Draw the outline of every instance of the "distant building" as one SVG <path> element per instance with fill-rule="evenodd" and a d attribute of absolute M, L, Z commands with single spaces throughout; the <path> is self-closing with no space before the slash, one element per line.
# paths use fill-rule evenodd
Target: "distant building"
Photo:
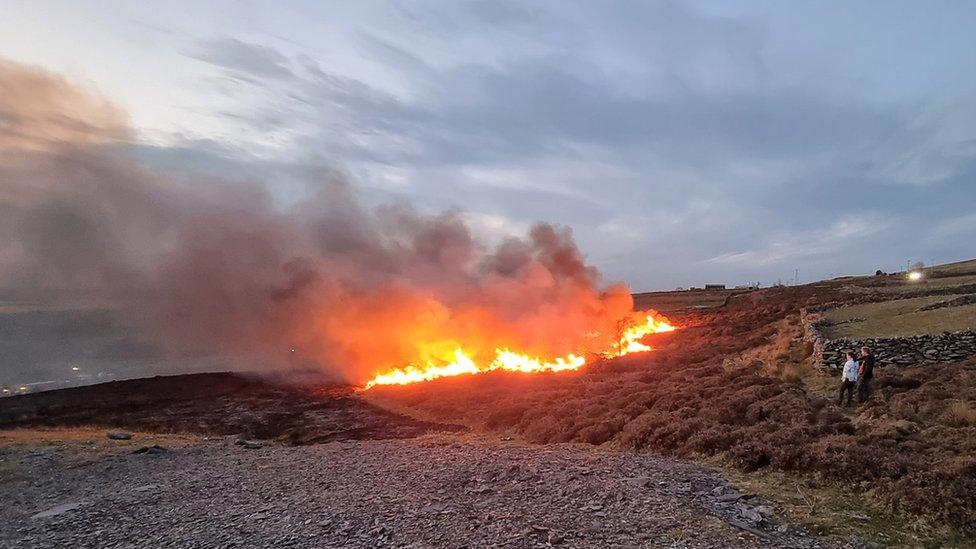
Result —
<path fill-rule="evenodd" d="M 726 289 L 726 285 L 724 284 L 705 284 L 704 287 L 705 290 L 724 290 Z"/>
<path fill-rule="evenodd" d="M 734 287 L 734 289 L 739 290 L 754 290 L 758 289 L 758 284 L 749 284 L 745 285 L 738 285 Z"/>

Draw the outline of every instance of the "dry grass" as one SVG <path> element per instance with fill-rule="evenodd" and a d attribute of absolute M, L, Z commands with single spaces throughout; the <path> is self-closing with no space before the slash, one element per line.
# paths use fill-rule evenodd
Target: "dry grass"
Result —
<path fill-rule="evenodd" d="M 0 430 L 0 456 L 14 456 L 22 453 L 39 451 L 52 454 L 67 466 L 72 467 L 84 465 L 112 455 L 129 453 L 143 447 L 158 445 L 169 448 L 189 446 L 200 442 L 203 438 L 195 435 L 179 434 L 164 434 L 128 431 L 133 437 L 128 440 L 111 440 L 106 437 L 106 427 L 82 427 L 44 428 L 28 428 Z M 0 482 L 24 477 L 26 471 L 18 459 L 0 459 Z"/>
<path fill-rule="evenodd" d="M 201 436 L 186 434 L 166 434 L 126 431 L 133 435 L 131 439 L 124 441 L 111 440 L 106 437 L 107 429 L 103 427 L 66 427 L 62 428 L 25 428 L 5 430 L 0 430 L 0 448 L 22 445 L 30 446 L 66 443 L 80 443 L 95 447 L 110 447 L 115 448 L 132 446 L 136 448 L 150 444 L 181 446 L 200 442 Z"/>
<path fill-rule="evenodd" d="M 951 293 L 951 289 L 959 287 L 976 285 L 976 260 L 923 268 L 924 279 L 914 282 L 907 280 L 904 273 L 879 276 L 846 277 L 842 279 L 850 291 L 858 293 L 875 293 L 889 298 L 906 297 L 914 297 L 935 293 Z"/>
<path fill-rule="evenodd" d="M 790 382 L 799 382 L 805 377 L 809 369 L 809 359 L 813 352 L 813 344 L 802 340 L 803 330 L 796 315 L 792 315 L 771 325 L 775 332 L 767 338 L 763 345 L 748 349 L 735 357 L 725 359 L 723 365 L 727 372 L 742 367 L 751 367 L 761 365 L 762 372 L 767 376 Z"/>
<path fill-rule="evenodd" d="M 778 504 L 778 510 L 787 521 L 804 525 L 813 532 L 845 539 L 856 538 L 890 547 L 970 547 L 972 542 L 960 536 L 951 529 L 921 518 L 907 521 L 880 505 L 877 499 L 848 485 L 826 482 L 813 476 L 799 477 L 793 474 L 765 470 L 745 474 L 717 460 L 711 464 L 721 469 L 742 492 L 753 492 Z"/>
<path fill-rule="evenodd" d="M 956 427 L 976 427 L 976 410 L 971 403 L 967 402 L 960 401 L 950 404 L 947 415 L 947 424 Z"/>
<path fill-rule="evenodd" d="M 960 286 L 976 284 L 976 275 L 952 275 L 952 276 L 937 278 L 926 278 L 919 282 L 910 282 L 904 279 L 900 278 L 893 283 L 887 284 L 879 289 L 884 293 L 897 294 L 914 294 L 918 292 L 932 291 L 949 289 Z"/>
<path fill-rule="evenodd" d="M 701 290 L 693 291 L 650 292 L 634 294 L 634 309 L 639 310 L 653 309 L 662 312 L 669 312 L 693 309 L 700 309 L 717 307 L 722 305 L 730 295 L 743 292 L 732 290 L 707 291 Z"/>
<path fill-rule="evenodd" d="M 895 337 L 930 334 L 936 334 L 946 331 L 976 329 L 976 305 L 937 309 L 928 311 L 917 311 L 923 306 L 952 299 L 957 296 L 947 295 L 894 300 L 848 306 L 828 311 L 824 317 L 834 324 L 826 330 L 829 338 L 854 338 Z M 863 321 L 850 322 L 851 319 L 863 319 Z"/>
<path fill-rule="evenodd" d="M 965 261 L 935 266 L 931 270 L 937 275 L 948 275 L 953 276 L 971 274 L 976 274 L 976 260 L 967 260 Z"/>

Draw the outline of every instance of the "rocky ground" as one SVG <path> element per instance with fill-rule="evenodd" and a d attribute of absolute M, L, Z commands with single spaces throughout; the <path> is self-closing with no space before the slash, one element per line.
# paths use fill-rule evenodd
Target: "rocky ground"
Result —
<path fill-rule="evenodd" d="M 413 439 L 348 441 L 296 447 L 272 443 L 248 450 L 233 437 L 174 440 L 136 433 L 131 440 L 109 440 L 104 433 L 42 441 L 27 437 L 0 443 L 0 547 L 544 547 L 747 547 L 751 546 L 834 547 L 839 543 L 806 535 L 801 528 L 776 523 L 774 507 L 747 494 L 739 494 L 719 473 L 689 462 L 610 452 L 584 445 L 537 446 L 460 434 L 437 434 Z"/>

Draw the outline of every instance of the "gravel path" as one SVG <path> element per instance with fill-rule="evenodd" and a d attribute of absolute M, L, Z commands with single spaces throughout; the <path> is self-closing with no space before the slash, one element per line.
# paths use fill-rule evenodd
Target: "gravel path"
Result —
<path fill-rule="evenodd" d="M 270 445 L 250 450 L 223 438 L 137 453 L 122 445 L 84 460 L 68 459 L 71 444 L 0 447 L 0 547 L 375 547 L 740 547 L 744 546 L 833 547 L 835 542 L 806 536 L 798 529 L 775 524 L 769 509 L 754 499 L 744 500 L 718 473 L 688 462 L 608 452 L 586 446 L 527 446 L 520 443 L 477 439 L 469 435 L 437 435 L 407 440 L 338 442 L 300 447 Z"/>

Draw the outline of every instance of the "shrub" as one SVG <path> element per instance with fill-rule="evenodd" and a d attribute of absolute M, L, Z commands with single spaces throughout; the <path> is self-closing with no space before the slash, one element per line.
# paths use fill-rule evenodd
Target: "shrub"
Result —
<path fill-rule="evenodd" d="M 948 413 L 948 424 L 957 427 L 976 426 L 976 410 L 968 402 L 956 401 L 949 406 Z"/>

